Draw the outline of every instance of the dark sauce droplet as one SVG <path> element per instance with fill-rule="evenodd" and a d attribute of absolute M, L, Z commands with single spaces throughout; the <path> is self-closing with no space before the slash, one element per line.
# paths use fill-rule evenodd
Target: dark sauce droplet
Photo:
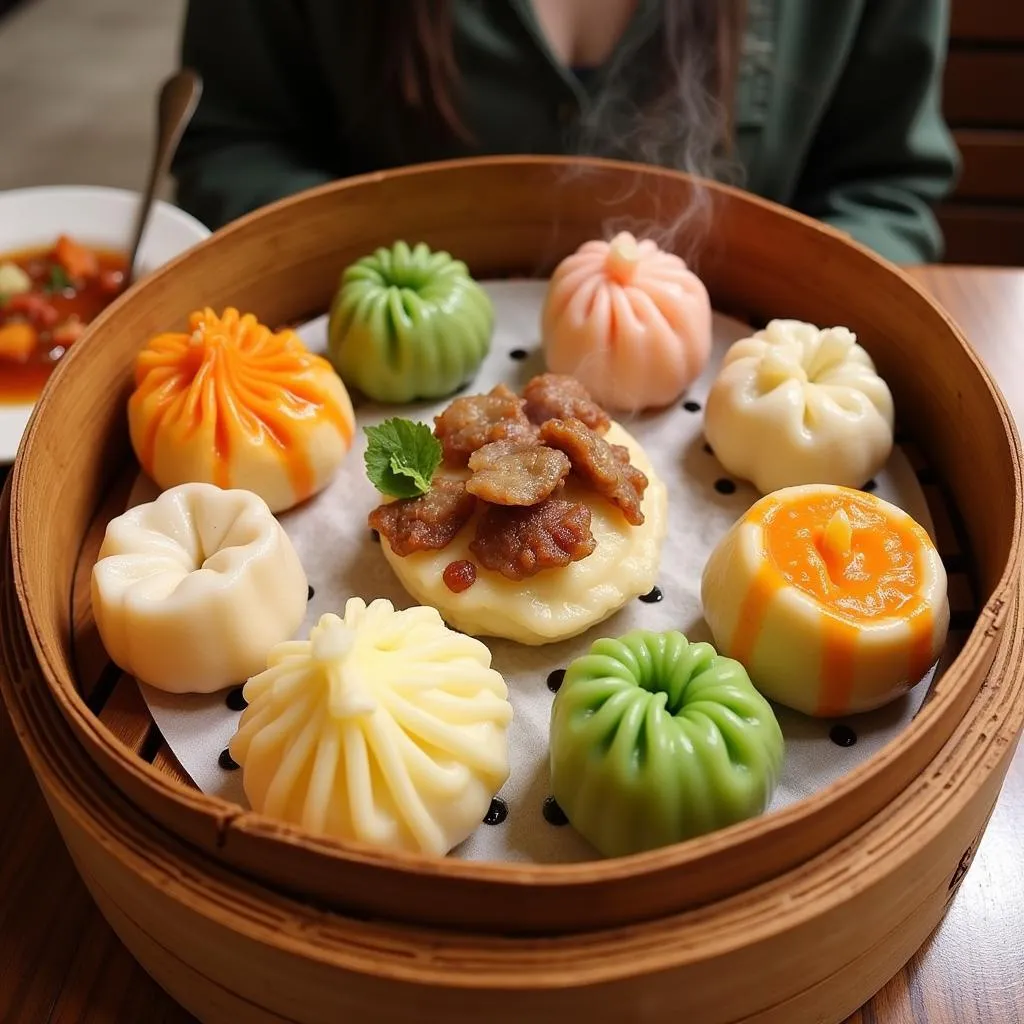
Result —
<path fill-rule="evenodd" d="M 862 489 L 864 491 L 870 493 L 876 490 L 878 485 L 876 480 L 872 478 L 865 483 Z"/>
<path fill-rule="evenodd" d="M 831 728 L 829 735 L 832 742 L 842 747 L 850 747 L 857 743 L 857 736 L 854 730 L 847 725 L 837 724 Z"/>
<path fill-rule="evenodd" d="M 371 529 L 371 537 L 374 542 L 379 543 L 380 541 L 380 535 L 378 531 L 374 529 Z"/>
<path fill-rule="evenodd" d="M 477 578 L 476 566 L 468 560 L 458 560 L 448 564 L 443 571 L 442 578 L 447 588 L 452 592 L 458 594 L 463 592 L 473 585 Z"/>
<path fill-rule="evenodd" d="M 529 354 L 527 350 L 520 348 L 512 349 L 509 354 L 511 359 L 518 361 L 522 361 L 528 358 Z"/>
<path fill-rule="evenodd" d="M 218 757 L 218 764 L 223 770 L 230 771 L 237 770 L 240 766 L 231 756 L 228 748 L 224 748 L 220 753 Z"/>
<path fill-rule="evenodd" d="M 505 801 L 495 796 L 491 801 L 488 811 L 483 819 L 483 823 L 487 825 L 499 825 L 505 821 L 508 815 L 508 807 Z"/>
<path fill-rule="evenodd" d="M 732 495 L 736 490 L 736 484 L 731 480 L 727 478 L 720 478 L 714 484 L 715 490 L 719 493 L 725 495 Z"/>
<path fill-rule="evenodd" d="M 701 410 L 701 406 L 699 402 L 691 400 L 688 400 L 683 403 L 683 409 L 688 412 L 693 413 L 699 412 Z"/>
<path fill-rule="evenodd" d="M 662 602 L 664 596 L 662 591 L 659 586 L 654 586 L 649 592 L 639 597 L 640 602 L 651 604 Z"/>
<path fill-rule="evenodd" d="M 315 591 L 312 585 L 308 585 L 307 596 L 307 602 L 313 599 Z"/>
<path fill-rule="evenodd" d="M 548 823 L 559 828 L 568 824 L 568 819 L 563 811 L 553 796 L 549 796 L 544 801 L 542 808 L 543 816 Z"/>
<path fill-rule="evenodd" d="M 232 689 L 227 695 L 225 699 L 225 704 L 230 710 L 238 712 L 245 710 L 248 705 L 243 693 L 243 687 L 239 686 Z"/>
<path fill-rule="evenodd" d="M 553 693 L 557 693 L 563 683 L 566 673 L 565 669 L 560 668 L 549 673 L 546 681 L 548 689 Z"/>

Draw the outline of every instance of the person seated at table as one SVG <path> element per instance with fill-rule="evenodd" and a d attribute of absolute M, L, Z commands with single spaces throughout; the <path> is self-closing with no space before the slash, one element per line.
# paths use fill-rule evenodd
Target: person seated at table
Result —
<path fill-rule="evenodd" d="M 943 242 L 930 205 L 949 191 L 958 169 L 958 154 L 939 108 L 947 36 L 948 0 L 348 0 L 190 0 L 181 58 L 204 77 L 204 94 L 175 161 L 180 205 L 214 228 L 266 203 L 332 179 L 402 165 L 480 154 L 588 154 L 657 164 L 725 180 L 832 224 L 896 262 L 935 261 Z"/>

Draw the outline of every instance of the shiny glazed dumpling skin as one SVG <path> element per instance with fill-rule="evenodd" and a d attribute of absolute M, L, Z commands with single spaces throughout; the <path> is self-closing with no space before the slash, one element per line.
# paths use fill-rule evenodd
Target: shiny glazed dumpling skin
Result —
<path fill-rule="evenodd" d="M 705 412 L 705 434 L 718 459 L 731 474 L 752 482 L 762 494 L 790 486 L 817 483 L 861 487 L 884 466 L 892 450 L 894 413 L 891 392 L 854 334 L 842 326 L 821 330 L 811 324 L 777 319 L 753 336 L 732 344 L 709 394 Z"/>
<path fill-rule="evenodd" d="M 507 729 L 513 714 L 503 679 L 490 665 L 490 651 L 480 642 L 446 628 L 435 608 L 419 607 L 398 611 L 386 600 L 349 599 L 343 616 L 324 614 L 306 640 L 284 643 L 271 652 L 266 670 L 245 683 L 244 694 L 248 704 L 228 749 L 242 767 L 245 793 L 255 811 L 313 832 L 380 847 L 442 856 L 466 838 L 481 824 L 493 796 L 509 775 Z"/>
<path fill-rule="evenodd" d="M 432 251 L 423 243 L 411 248 L 401 241 L 361 259 L 345 270 L 329 315 L 329 356 L 344 381 L 378 402 L 400 403 L 447 396 L 472 379 L 490 348 L 495 313 L 489 296 L 472 278 L 465 264 L 443 251 Z"/>
<path fill-rule="evenodd" d="M 565 499 L 583 501 L 591 512 L 591 529 L 596 545 L 591 554 L 562 568 L 550 568 L 524 580 L 512 581 L 496 572 L 478 568 L 476 581 L 465 591 L 453 594 L 442 578 L 447 565 L 462 560 L 476 561 L 470 547 L 480 509 L 443 550 L 418 552 L 400 558 L 382 537 L 381 550 L 403 586 L 418 602 L 438 608 L 448 624 L 471 635 L 496 636 L 531 645 L 549 643 L 577 635 L 615 612 L 630 600 L 649 591 L 657 580 L 661 549 L 667 529 L 667 491 L 640 445 L 618 424 L 612 423 L 604 439 L 609 443 L 626 447 L 632 464 L 649 478 L 642 502 L 643 524 L 630 525 L 620 510 L 593 491 L 570 479 L 562 495 Z"/>
<path fill-rule="evenodd" d="M 811 485 L 780 490 L 758 501 L 725 535 L 706 563 L 701 590 L 705 616 L 719 650 L 743 663 L 757 688 L 768 697 L 811 716 L 832 717 L 874 709 L 902 695 L 919 682 L 941 653 L 949 624 L 945 571 L 940 557 L 926 531 L 902 510 L 870 494 L 834 486 Z"/>
<path fill-rule="evenodd" d="M 309 352 L 291 329 L 273 333 L 252 316 L 230 308 L 220 317 L 209 309 L 191 314 L 188 332 L 156 335 L 139 354 L 136 365 L 135 390 L 128 403 L 130 437 L 141 466 L 162 489 L 188 482 L 207 482 L 223 488 L 242 488 L 258 494 L 276 514 L 298 504 L 324 488 L 351 447 L 355 427 L 353 410 L 346 388 L 326 360 Z"/>
<path fill-rule="evenodd" d="M 761 813 L 769 806 L 782 766 L 785 742 L 769 703 L 756 691 L 740 663 L 718 655 L 708 643 L 691 643 L 680 632 L 655 633 L 637 630 L 619 638 L 597 640 L 586 655 L 571 662 L 553 705 L 550 732 L 551 785 L 554 796 L 576 830 L 605 856 L 622 856 L 674 843 L 721 828 Z"/>
<path fill-rule="evenodd" d="M 664 407 L 676 400 L 704 369 L 711 350 L 711 306 L 705 286 L 677 255 L 663 251 L 651 240 L 637 241 L 631 234 L 621 233 L 609 242 L 591 240 L 561 262 L 551 279 L 542 315 L 542 340 L 547 366 L 552 372 L 577 376 L 600 406 L 627 411 Z"/>
<path fill-rule="evenodd" d="M 210 484 L 185 484 L 164 492 L 156 501 L 134 507 L 110 522 L 92 576 L 92 608 L 98 631 L 110 658 L 122 669 L 154 687 L 174 693 L 207 693 L 237 684 L 264 667 L 267 653 L 274 645 L 291 637 L 305 617 L 308 581 L 291 542 L 262 499 L 248 491 L 220 489 Z"/>

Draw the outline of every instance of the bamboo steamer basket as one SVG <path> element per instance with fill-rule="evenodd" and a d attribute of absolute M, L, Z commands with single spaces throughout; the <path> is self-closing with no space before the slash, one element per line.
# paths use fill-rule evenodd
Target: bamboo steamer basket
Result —
<path fill-rule="evenodd" d="M 684 990 L 700 1020 L 806 1019 L 752 1015 L 770 1006 L 815 1006 L 810 987 L 852 1010 L 904 962 L 940 917 L 945 896 L 993 805 L 1020 727 L 1020 652 L 1006 632 L 1015 615 L 1020 563 L 1021 452 L 1005 403 L 949 318 L 907 277 L 836 231 L 743 193 L 662 170 L 607 162 L 533 158 L 487 158 L 376 174 L 312 191 L 245 218 L 141 283 L 102 315 L 66 358 L 38 404 L 11 481 L 10 551 L 5 600 L 18 637 L 3 636 L 12 713 L 65 837 L 99 903 L 144 965 L 174 993 L 207 991 L 192 972 L 261 1008 L 260 979 L 230 976 L 232 956 L 186 951 L 191 932 L 221 929 L 227 947 L 260 951 L 266 970 L 315 961 L 327 1000 L 307 1015 L 277 1007 L 282 1019 L 319 1020 L 320 1009 L 375 991 L 385 1020 L 424 984 L 439 1012 L 468 1013 L 485 990 L 503 992 L 493 1012 L 565 1013 L 549 989 L 565 983 L 605 1014 L 604 991 L 639 1011 Z M 712 228 L 698 264 L 716 308 L 757 322 L 774 315 L 847 325 L 856 331 L 892 387 L 906 429 L 928 456 L 921 466 L 954 593 L 966 594 L 939 677 L 913 724 L 882 752 L 822 792 L 787 809 L 690 842 L 628 858 L 565 866 L 473 863 L 392 854 L 309 836 L 195 791 L 161 742 L 132 683 L 105 662 L 88 606 L 88 576 L 106 520 L 121 510 L 134 473 L 124 414 L 134 353 L 152 332 L 179 327 L 196 305 L 236 305 L 271 323 L 293 322 L 324 310 L 346 263 L 399 237 L 452 251 L 479 277 L 542 274 L 611 219 L 660 228 L 662 243 L 689 250 L 687 211 L 697 187 L 710 202 Z M 371 918 L 394 939 L 396 959 L 324 961 L 321 929 L 362 950 L 359 921 Z M 780 970 L 780 959 L 811 952 L 820 970 Z M 199 1006 L 205 1019 L 227 1019 L 212 993 Z M 293 923 L 253 931 L 253 918 L 268 922 L 271 907 Z M 738 993 L 735 978 L 762 978 L 766 956 L 773 976 Z M 47 747 L 67 752 L 68 772 L 61 776 Z M 169 883 L 187 866 L 194 887 L 186 892 Z M 425 970 L 412 981 L 402 971 L 415 961 Z M 843 922 L 857 892 L 857 923 Z"/>

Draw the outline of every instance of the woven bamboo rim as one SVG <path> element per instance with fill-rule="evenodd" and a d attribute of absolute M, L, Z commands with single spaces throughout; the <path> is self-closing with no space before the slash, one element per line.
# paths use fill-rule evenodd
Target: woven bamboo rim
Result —
<path fill-rule="evenodd" d="M 189 842 L 256 877 L 364 914 L 425 924 L 508 932 L 569 932 L 647 920 L 743 892 L 839 844 L 911 785 L 948 740 L 988 680 L 1020 567 L 1021 459 L 1017 437 L 1003 399 L 951 321 L 912 280 L 836 231 L 735 190 L 709 183 L 715 231 L 700 268 L 718 308 L 757 319 L 779 314 L 852 326 L 876 358 L 914 435 L 921 441 L 963 518 L 983 606 L 961 652 L 933 689 L 927 705 L 897 741 L 826 790 L 782 811 L 688 843 L 629 858 L 563 866 L 474 863 L 385 853 L 307 835 L 198 792 L 136 756 L 89 710 L 77 689 L 70 649 L 72 629 L 69 601 L 81 541 L 110 488 L 130 463 L 123 412 L 133 352 L 151 332 L 178 325 L 196 304 L 238 305 L 273 323 L 289 322 L 326 307 L 341 268 L 357 255 L 402 236 L 457 252 L 479 277 L 544 272 L 560 257 L 597 233 L 609 212 L 652 224 L 687 206 L 694 183 L 681 174 L 623 164 L 538 158 L 492 158 L 395 171 L 327 186 L 245 218 L 142 283 L 107 311 L 66 359 L 37 407 L 13 476 L 11 521 L 15 586 L 36 658 L 37 683 L 48 688 L 74 734 L 107 777 L 149 816 Z M 922 352 L 941 352 L 941 359 L 921 360 Z"/>

